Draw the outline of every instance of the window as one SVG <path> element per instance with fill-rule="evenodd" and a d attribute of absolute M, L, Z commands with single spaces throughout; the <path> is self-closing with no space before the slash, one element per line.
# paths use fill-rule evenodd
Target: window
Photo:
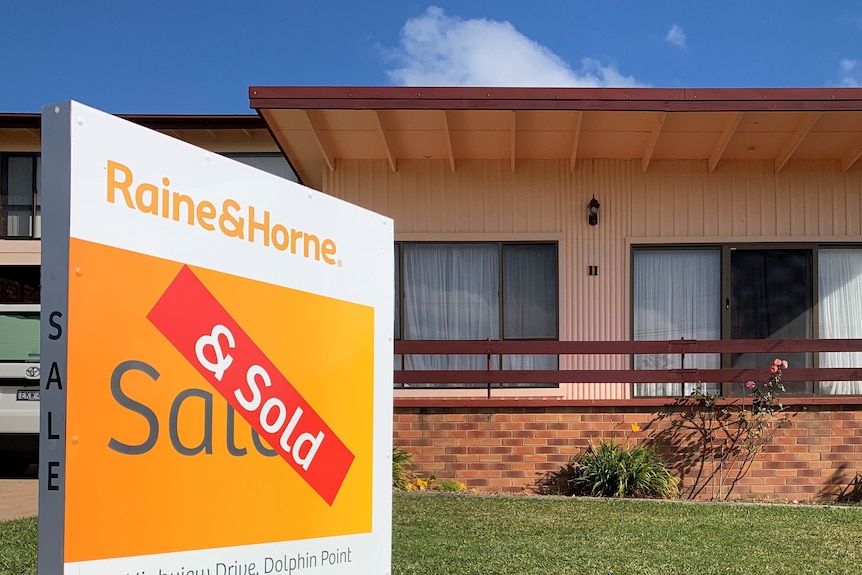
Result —
<path fill-rule="evenodd" d="M 281 153 L 226 153 L 222 155 L 230 158 L 245 164 L 280 177 L 296 182 L 297 178 L 288 161 Z"/>
<path fill-rule="evenodd" d="M 819 292 L 818 327 L 820 338 L 841 338 L 862 339 L 862 249 L 835 248 L 818 250 L 818 288 Z M 819 358 L 821 367 L 862 367 L 862 352 L 834 353 L 821 353 Z M 827 395 L 862 394 L 862 381 L 820 381 L 820 394 Z"/>
<path fill-rule="evenodd" d="M 535 339 L 554 340 L 558 338 L 557 245 L 552 243 L 512 243 L 483 242 L 479 243 L 396 243 L 396 336 L 403 339 L 424 340 L 464 340 Z M 482 355 L 410 355 L 396 358 L 396 368 L 425 370 L 488 369 L 489 357 Z M 491 369 L 557 369 L 557 356 L 506 355 L 490 357 Z"/>
<path fill-rule="evenodd" d="M 40 358 L 40 315 L 38 311 L 26 311 L 5 309 L 9 306 L 0 306 L 0 363 L 7 362 L 38 362 Z"/>
<path fill-rule="evenodd" d="M 40 295 L 40 266 L 0 266 L 0 362 L 39 361 L 40 327 L 38 306 Z"/>
<path fill-rule="evenodd" d="M 721 338 L 720 296 L 721 292 L 720 269 L 720 251 L 715 249 L 683 250 L 639 250 L 634 253 L 634 295 L 633 340 L 674 340 L 682 338 L 712 340 Z M 678 383 L 635 384 L 635 396 L 677 396 L 690 394 L 693 388 L 689 383 L 684 387 Z M 635 355 L 634 369 L 672 369 L 681 367 L 679 355 Z M 687 358 L 686 367 L 718 368 L 721 362 L 717 355 L 697 354 Z M 703 390 L 714 393 L 719 389 L 716 385 Z"/>
<path fill-rule="evenodd" d="M 707 339 L 757 339 L 862 338 L 862 248 L 827 246 L 757 246 L 736 245 L 728 246 L 657 249 L 653 247 L 633 250 L 633 340 Z M 755 368 L 768 366 L 774 355 L 759 353 L 736 353 L 723 356 L 702 354 L 687 355 L 685 367 L 708 368 Z M 784 353 L 781 357 L 797 367 L 862 367 L 862 353 Z M 786 392 L 792 394 L 862 394 L 862 382 L 785 382 Z M 635 384 L 634 396 L 676 396 L 690 394 L 691 384 Z M 634 359 L 635 369 L 667 369 L 680 367 L 679 355 L 637 355 Z M 737 389 L 727 387 L 724 394 L 738 393 Z M 716 392 L 720 387 L 714 383 L 707 391 Z"/>
<path fill-rule="evenodd" d="M 0 236 L 8 238 L 39 238 L 41 234 L 41 206 L 40 187 L 41 157 L 35 154 L 0 154 Z"/>
<path fill-rule="evenodd" d="M 40 300 L 40 266 L 0 266 L 0 304 L 38 304 Z"/>

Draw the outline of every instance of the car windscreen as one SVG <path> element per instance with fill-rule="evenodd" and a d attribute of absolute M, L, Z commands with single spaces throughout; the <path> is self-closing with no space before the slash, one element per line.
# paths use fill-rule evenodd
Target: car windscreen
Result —
<path fill-rule="evenodd" d="M 40 317 L 38 312 L 0 312 L 0 362 L 38 362 L 40 358 Z"/>

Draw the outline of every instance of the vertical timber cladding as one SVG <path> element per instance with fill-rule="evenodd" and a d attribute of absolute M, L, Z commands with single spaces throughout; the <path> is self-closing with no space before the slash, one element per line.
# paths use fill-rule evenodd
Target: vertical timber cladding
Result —
<path fill-rule="evenodd" d="M 204 573 L 213 575 L 283 573 L 312 569 L 315 574 L 386 573 L 390 570 L 391 528 L 390 465 L 392 426 L 393 225 L 389 219 L 73 102 L 43 109 L 44 232 L 43 239 L 43 396 L 41 433 L 39 574 Z"/>

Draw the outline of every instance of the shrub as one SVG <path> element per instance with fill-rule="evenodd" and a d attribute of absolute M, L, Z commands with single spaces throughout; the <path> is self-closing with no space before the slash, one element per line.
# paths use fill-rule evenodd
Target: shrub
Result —
<path fill-rule="evenodd" d="M 392 487 L 394 491 L 423 491 L 430 490 L 446 492 L 458 492 L 466 490 L 466 485 L 462 482 L 455 480 L 445 480 L 435 484 L 436 478 L 433 474 L 426 479 L 422 479 L 412 472 L 412 460 L 413 454 L 397 446 L 392 447 Z"/>
<path fill-rule="evenodd" d="M 741 398 L 722 398 L 720 394 L 706 393 L 696 386 L 688 399 L 678 401 L 658 417 L 670 422 L 666 429 L 656 434 L 655 439 L 666 445 L 676 446 L 683 455 L 677 462 L 676 467 L 687 479 L 686 498 L 695 499 L 712 489 L 711 498 L 729 500 L 735 487 L 749 472 L 756 458 L 772 440 L 777 430 L 790 424 L 779 395 L 786 389 L 782 383 L 782 368 L 787 368 L 788 362 L 777 357 L 769 367 L 767 380 L 761 384 L 751 380 L 741 385 Z"/>
<path fill-rule="evenodd" d="M 673 498 L 678 496 L 677 479 L 672 476 L 655 451 L 641 444 L 636 444 L 632 447 L 612 441 L 601 441 L 598 445 L 591 443 L 588 449 L 574 458 L 557 472 L 551 472 L 538 481 L 538 493 L 576 496 L 626 497 L 649 498 Z"/>
<path fill-rule="evenodd" d="M 397 446 L 393 446 L 392 451 L 392 489 L 398 491 L 403 491 L 408 489 L 415 479 L 415 475 L 411 472 L 412 460 L 412 454 L 409 452 Z"/>
<path fill-rule="evenodd" d="M 456 480 L 445 480 L 435 483 L 437 480 L 436 476 L 432 474 L 426 479 L 416 478 L 411 482 L 407 484 L 404 490 L 409 491 L 427 491 L 450 492 L 459 492 L 466 491 L 466 486 L 463 482 Z"/>
<path fill-rule="evenodd" d="M 459 492 L 466 491 L 466 484 L 460 481 L 452 479 L 453 480 L 443 480 L 433 487 L 434 490 L 444 492 Z"/>

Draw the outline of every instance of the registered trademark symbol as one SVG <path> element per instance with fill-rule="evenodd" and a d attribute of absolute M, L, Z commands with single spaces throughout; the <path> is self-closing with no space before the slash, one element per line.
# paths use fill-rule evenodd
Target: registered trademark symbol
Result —
<path fill-rule="evenodd" d="M 337 260 L 337 267 L 342 267 L 343 263 L 341 259 Z"/>

